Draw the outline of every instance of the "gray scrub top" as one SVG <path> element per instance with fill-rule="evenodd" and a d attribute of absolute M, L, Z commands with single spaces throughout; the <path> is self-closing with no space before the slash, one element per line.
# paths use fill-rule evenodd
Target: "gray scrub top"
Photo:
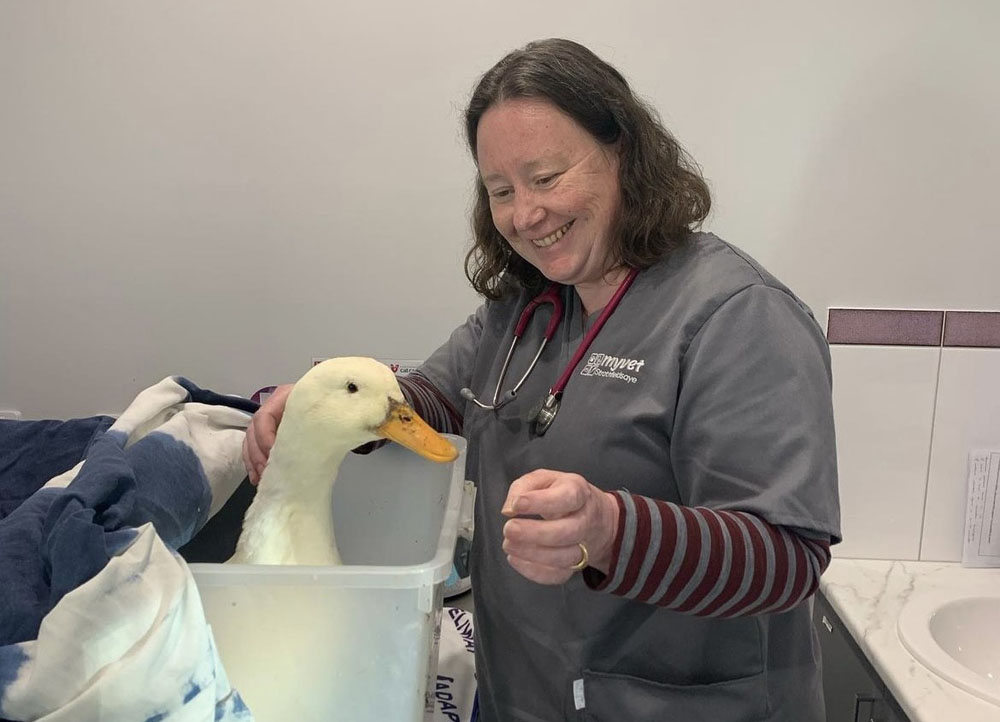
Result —
<path fill-rule="evenodd" d="M 484 411 L 459 395 L 466 385 L 483 400 L 490 400 L 516 324 L 528 297 L 483 304 L 420 369 L 464 416 L 464 435 L 468 440 L 467 474 L 478 488 L 471 569 L 476 621 L 476 659 L 483 721 L 630 720 L 820 722 L 824 719 L 818 643 L 811 625 L 810 601 L 784 613 L 728 619 L 698 618 L 588 588 L 578 574 L 561 586 L 539 585 L 511 569 L 502 550 L 503 505 L 510 482 L 537 467 L 576 472 L 603 490 L 619 489 L 679 504 L 754 513 L 773 524 L 790 526 L 835 543 L 840 539 L 829 351 L 823 333 L 807 307 L 745 253 L 709 234 L 693 234 L 688 245 L 639 275 L 569 380 L 558 415 L 544 437 L 530 437 L 528 418 L 565 367 L 582 338 L 586 322 L 575 290 L 564 288 L 565 318 L 515 401 L 498 411 Z M 538 310 L 512 360 L 503 391 L 519 379 L 539 346 L 549 310 Z"/>

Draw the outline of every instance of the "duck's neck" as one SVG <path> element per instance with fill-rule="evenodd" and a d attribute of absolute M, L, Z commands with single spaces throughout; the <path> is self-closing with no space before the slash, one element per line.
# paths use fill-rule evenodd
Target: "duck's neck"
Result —
<path fill-rule="evenodd" d="M 292 419 L 286 418 L 272 448 L 267 466 L 261 480 L 257 493 L 267 498 L 281 499 L 287 503 L 320 509 L 329 510 L 331 506 L 333 484 L 340 464 L 349 450 L 334 448 L 329 444 L 314 443 L 309 434 L 293 428 L 296 422 Z M 275 483 L 268 483 L 271 477 Z"/>

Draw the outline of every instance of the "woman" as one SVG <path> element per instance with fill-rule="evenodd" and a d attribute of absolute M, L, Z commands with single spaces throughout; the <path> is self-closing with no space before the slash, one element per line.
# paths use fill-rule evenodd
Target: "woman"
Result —
<path fill-rule="evenodd" d="M 578 43 L 546 39 L 510 53 L 480 79 L 466 112 L 467 140 L 480 174 L 466 274 L 487 301 L 402 385 L 419 412 L 469 439 L 467 474 L 479 486 L 471 565 L 477 632 L 477 675 L 483 720 L 609 720 L 818 721 L 824 718 L 817 642 L 812 631 L 808 601 L 840 535 L 828 351 L 822 332 L 804 304 L 746 254 L 709 234 L 694 233 L 711 206 L 707 187 L 683 152 L 617 71 Z M 504 375 L 502 371 L 522 309 L 552 281 L 566 314 L 516 394 L 511 394 L 541 344 L 550 313 L 543 306 L 529 323 Z M 255 416 L 244 449 L 252 479 L 258 477 L 283 406 L 284 392 L 276 394 Z M 552 419 L 538 410 L 560 396 Z M 565 395 L 549 390 L 566 373 Z"/>

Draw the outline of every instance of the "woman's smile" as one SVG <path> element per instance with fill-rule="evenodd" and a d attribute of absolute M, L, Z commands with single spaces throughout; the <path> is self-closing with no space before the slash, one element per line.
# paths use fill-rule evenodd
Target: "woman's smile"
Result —
<path fill-rule="evenodd" d="M 574 220 L 559 228 L 551 234 L 539 239 L 532 239 L 531 242 L 536 248 L 547 248 L 553 245 L 565 235 L 573 224 Z"/>

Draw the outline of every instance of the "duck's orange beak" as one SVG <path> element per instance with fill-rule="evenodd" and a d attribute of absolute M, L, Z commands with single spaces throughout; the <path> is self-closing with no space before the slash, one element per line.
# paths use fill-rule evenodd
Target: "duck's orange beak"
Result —
<path fill-rule="evenodd" d="M 458 450 L 446 439 L 433 429 L 407 404 L 391 400 L 389 414 L 384 422 L 374 430 L 378 435 L 396 442 L 430 460 L 441 463 L 452 461 L 458 457 Z"/>

